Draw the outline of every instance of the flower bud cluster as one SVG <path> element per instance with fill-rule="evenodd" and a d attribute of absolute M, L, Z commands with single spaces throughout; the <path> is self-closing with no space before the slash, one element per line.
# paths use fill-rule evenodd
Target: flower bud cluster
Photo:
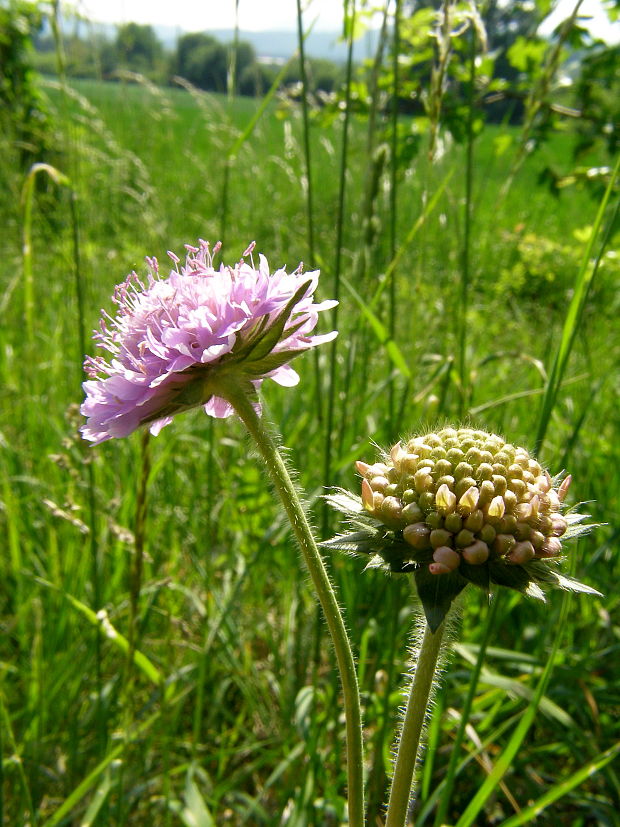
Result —
<path fill-rule="evenodd" d="M 438 575 L 455 572 L 463 562 L 474 566 L 496 561 L 521 566 L 535 559 L 556 557 L 561 549 L 560 539 L 567 531 L 567 522 L 560 510 L 572 478 L 568 477 L 556 488 L 551 477 L 526 450 L 506 442 L 497 435 L 469 428 L 446 428 L 395 445 L 383 462 L 370 465 L 360 461 L 355 464 L 362 477 L 362 500 L 366 511 L 392 531 L 399 534 L 412 550 L 411 560 L 428 556 L 430 573 Z"/>

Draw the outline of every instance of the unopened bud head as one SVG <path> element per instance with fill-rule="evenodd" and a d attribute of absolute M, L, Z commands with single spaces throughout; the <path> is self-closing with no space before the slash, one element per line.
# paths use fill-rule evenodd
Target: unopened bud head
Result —
<path fill-rule="evenodd" d="M 525 566 L 532 560 L 558 556 L 561 548 L 560 538 L 569 535 L 569 521 L 560 513 L 571 479 L 568 475 L 557 488 L 552 478 L 526 450 L 506 442 L 496 435 L 469 428 L 445 429 L 396 443 L 380 462 L 357 461 L 356 468 L 362 477 L 362 502 L 365 509 L 386 529 L 391 551 L 385 559 L 392 565 L 425 565 L 434 574 L 468 570 L 472 566 L 488 565 L 493 580 L 493 565 Z"/>

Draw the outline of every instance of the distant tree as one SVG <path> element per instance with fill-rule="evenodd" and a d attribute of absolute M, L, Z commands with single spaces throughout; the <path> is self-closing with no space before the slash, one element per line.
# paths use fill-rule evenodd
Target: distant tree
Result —
<path fill-rule="evenodd" d="M 577 154 L 590 150 L 599 140 L 604 142 L 610 154 L 617 152 L 620 147 L 620 45 L 608 46 L 598 42 L 582 60 L 580 75 L 575 87 L 574 103 L 582 116 L 577 126 L 580 138 L 577 148 Z"/>
<path fill-rule="evenodd" d="M 311 92 L 322 91 L 327 93 L 334 91 L 343 79 L 343 70 L 330 60 L 322 58 L 309 58 L 306 62 L 306 70 L 308 86 Z M 292 85 L 301 81 L 301 70 L 299 61 L 298 59 L 291 62 L 287 69 L 284 79 L 284 85 Z"/>
<path fill-rule="evenodd" d="M 228 72 L 234 67 L 236 92 L 247 95 L 257 94 L 256 89 L 262 87 L 262 77 L 258 65 L 254 48 L 250 42 L 241 41 L 236 44 L 236 52 L 234 44 L 224 44 L 208 34 L 200 32 L 184 35 L 178 40 L 176 57 L 173 63 L 174 72 L 200 88 L 224 93 L 227 89 Z"/>
<path fill-rule="evenodd" d="M 133 23 L 127 23 L 118 28 L 115 45 L 119 67 L 125 68 L 137 72 L 148 73 L 154 70 L 163 53 L 162 45 L 156 35 L 152 26 Z"/>
<path fill-rule="evenodd" d="M 329 93 L 335 91 L 344 79 L 344 74 L 342 68 L 328 59 L 318 58 L 314 58 L 309 61 L 309 77 L 311 88 L 315 91 L 321 91 Z"/>
<path fill-rule="evenodd" d="M 255 97 L 259 97 L 265 94 L 271 87 L 278 71 L 278 67 L 270 63 L 264 63 L 256 61 L 252 64 L 246 66 L 242 72 L 237 74 L 238 80 L 238 93 L 244 96 Z"/>
<path fill-rule="evenodd" d="M 246 41 L 241 41 L 237 44 L 235 61 L 236 63 L 236 74 L 239 79 L 246 69 L 251 68 L 256 64 L 256 53 L 252 44 Z"/>
<path fill-rule="evenodd" d="M 222 92 L 226 92 L 228 65 L 227 48 L 213 37 L 203 33 L 190 33 L 179 38 L 177 49 L 177 73 L 198 87 L 207 90 Z"/>

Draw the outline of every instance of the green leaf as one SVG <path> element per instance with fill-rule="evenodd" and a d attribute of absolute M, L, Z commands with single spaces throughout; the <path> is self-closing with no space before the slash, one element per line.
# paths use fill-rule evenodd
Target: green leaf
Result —
<path fill-rule="evenodd" d="M 348 516 L 360 514 L 363 515 L 364 511 L 361 498 L 352 494 L 344 489 L 335 489 L 336 493 L 326 495 L 325 498 L 329 505 L 335 509 Z"/>
<path fill-rule="evenodd" d="M 251 356 L 252 360 L 258 360 L 269 354 L 281 339 L 286 325 L 293 312 L 295 307 L 303 297 L 311 283 L 311 279 L 302 284 L 277 317 L 260 337 L 255 346 L 248 351 L 243 350 L 244 358 Z"/>
<path fill-rule="evenodd" d="M 216 823 L 195 782 L 193 776 L 193 771 L 191 767 L 187 773 L 184 797 L 185 805 L 179 814 L 182 821 L 187 827 L 216 827 Z"/>
<path fill-rule="evenodd" d="M 589 242 L 586 246 L 579 271 L 576 278 L 573 294 L 566 315 L 560 341 L 555 353 L 540 410 L 537 434 L 535 444 L 535 453 L 539 454 L 544 441 L 547 429 L 582 317 L 584 308 L 614 222 L 613 216 L 608 226 L 608 230 L 593 264 L 591 260 L 595 242 L 599 235 L 607 207 L 620 171 L 620 158 L 618 158 L 596 216 Z"/>
<path fill-rule="evenodd" d="M 474 585 L 482 589 L 488 594 L 490 589 L 490 578 L 488 565 L 473 565 L 469 564 L 463 559 L 459 566 L 459 573 L 470 582 Z"/>
<path fill-rule="evenodd" d="M 100 810 L 107 798 L 112 787 L 112 781 L 110 767 L 107 767 L 100 782 L 95 791 L 86 812 L 80 822 L 80 827 L 93 827 Z"/>
<path fill-rule="evenodd" d="M 427 622 L 432 632 L 435 633 L 443 621 L 449 610 L 453 601 L 468 583 L 458 572 L 433 576 L 426 566 L 420 566 L 415 570 L 414 575 L 418 595 L 422 603 Z"/>
<path fill-rule="evenodd" d="M 574 592 L 602 596 L 601 592 L 567 575 L 561 573 L 552 568 L 547 564 L 534 560 L 523 567 L 537 580 L 555 587 Z"/>
<path fill-rule="evenodd" d="M 248 376 L 252 378 L 270 373 L 305 352 L 304 350 L 289 350 L 269 353 L 265 356 L 255 360 L 251 359 L 243 363 Z"/>
<path fill-rule="evenodd" d="M 531 580 L 530 574 L 526 571 L 524 567 L 517 565 L 509 565 L 504 562 L 496 561 L 489 563 L 489 568 L 490 578 L 493 583 L 513 589 L 523 594 L 526 594 Z"/>

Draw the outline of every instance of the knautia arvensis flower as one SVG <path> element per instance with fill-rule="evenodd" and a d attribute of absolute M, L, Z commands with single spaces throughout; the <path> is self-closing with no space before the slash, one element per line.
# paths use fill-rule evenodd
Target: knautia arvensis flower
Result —
<path fill-rule="evenodd" d="M 267 259 L 260 254 L 258 269 L 253 265 L 253 242 L 236 265 L 213 268 L 213 257 L 219 250 L 219 243 L 211 253 L 208 242 L 200 240 L 198 247 L 186 245 L 187 254 L 184 266 L 175 254 L 169 253 L 175 267 L 167 278 L 160 277 L 157 259 L 148 258 L 149 272 L 146 286 L 134 272 L 116 288 L 113 300 L 118 308 L 115 318 L 102 311 L 100 330 L 93 335 L 99 346 L 111 354 L 110 360 L 88 357 L 84 367 L 91 379 L 84 383 L 86 398 L 80 410 L 88 420 L 81 430 L 84 438 L 97 444 L 114 437 L 124 437 L 146 423 L 154 434 L 170 422 L 174 414 L 202 405 L 208 415 L 227 418 L 234 410 L 227 400 L 218 395 L 218 378 L 225 376 L 245 385 L 254 397 L 264 378 L 270 378 L 284 386 L 296 385 L 300 377 L 287 363 L 301 352 L 336 337 L 336 332 L 310 337 L 320 313 L 338 303 L 330 300 L 315 304 L 313 298 L 320 272 L 303 273 L 301 265 L 290 275 L 282 268 L 270 275 Z"/>
<path fill-rule="evenodd" d="M 527 451 L 485 431 L 464 427 L 443 429 L 396 444 L 380 461 L 370 464 L 359 460 L 355 465 L 362 478 L 360 497 L 341 491 L 329 497 L 330 502 L 347 516 L 355 532 L 328 540 L 325 546 L 370 555 L 370 566 L 385 565 L 393 572 L 413 574 L 428 617 L 430 608 L 433 617 L 432 626 L 439 625 L 452 600 L 468 582 L 489 590 L 491 583 L 510 587 L 544 600 L 539 583 L 580 591 L 595 591 L 558 572 L 553 564 L 560 558 L 563 541 L 589 529 L 582 524 L 587 515 L 565 510 L 563 505 L 572 477 L 553 478 Z"/>

